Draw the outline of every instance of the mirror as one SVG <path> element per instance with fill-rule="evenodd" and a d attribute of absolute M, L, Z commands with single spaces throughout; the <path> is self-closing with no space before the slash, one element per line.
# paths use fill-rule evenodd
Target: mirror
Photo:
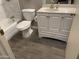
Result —
<path fill-rule="evenodd" d="M 74 0 L 44 0 L 43 2 L 46 4 L 50 4 L 52 2 L 50 1 L 55 1 L 55 4 L 74 4 Z"/>

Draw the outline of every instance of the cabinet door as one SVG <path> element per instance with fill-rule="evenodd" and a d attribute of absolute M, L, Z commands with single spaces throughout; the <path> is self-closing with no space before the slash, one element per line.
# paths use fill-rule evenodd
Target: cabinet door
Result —
<path fill-rule="evenodd" d="M 49 25 L 49 29 L 51 33 L 58 33 L 59 31 L 61 19 L 61 17 L 57 16 L 52 16 L 51 18 L 50 16 Z"/>
<path fill-rule="evenodd" d="M 43 16 L 39 16 L 37 17 L 38 23 L 38 27 L 40 31 L 48 31 L 48 23 L 49 17 L 45 16 L 41 15 Z"/>
<path fill-rule="evenodd" d="M 69 34 L 71 27 L 73 19 L 72 17 L 62 17 L 62 19 L 60 29 L 60 34 L 64 36 L 69 36 Z"/>

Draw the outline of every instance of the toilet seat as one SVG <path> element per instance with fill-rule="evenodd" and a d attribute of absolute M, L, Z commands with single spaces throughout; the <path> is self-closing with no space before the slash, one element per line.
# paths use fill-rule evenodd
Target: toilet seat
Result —
<path fill-rule="evenodd" d="M 17 24 L 16 28 L 22 31 L 23 30 L 28 29 L 31 25 L 31 21 L 24 21 L 20 22 L 19 24 Z"/>

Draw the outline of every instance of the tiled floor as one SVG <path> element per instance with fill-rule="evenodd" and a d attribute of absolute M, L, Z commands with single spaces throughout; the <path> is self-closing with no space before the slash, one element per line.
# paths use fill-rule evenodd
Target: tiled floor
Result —
<path fill-rule="evenodd" d="M 22 38 L 22 36 L 21 32 L 20 32 L 14 36 L 10 41 L 9 39 L 9 42 L 12 48 L 13 52 L 16 57 L 16 59 L 64 59 L 65 55 L 65 51 L 66 43 L 64 42 L 58 41 L 54 39 L 46 38 L 39 38 L 38 36 L 38 32 L 35 28 L 34 31 L 32 35 L 28 38 L 26 39 Z"/>

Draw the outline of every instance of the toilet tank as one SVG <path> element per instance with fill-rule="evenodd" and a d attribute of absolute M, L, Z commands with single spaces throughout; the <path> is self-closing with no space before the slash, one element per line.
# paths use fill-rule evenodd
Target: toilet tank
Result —
<path fill-rule="evenodd" d="M 32 21 L 34 19 L 35 15 L 35 9 L 24 9 L 22 10 L 24 18 L 28 21 Z"/>

